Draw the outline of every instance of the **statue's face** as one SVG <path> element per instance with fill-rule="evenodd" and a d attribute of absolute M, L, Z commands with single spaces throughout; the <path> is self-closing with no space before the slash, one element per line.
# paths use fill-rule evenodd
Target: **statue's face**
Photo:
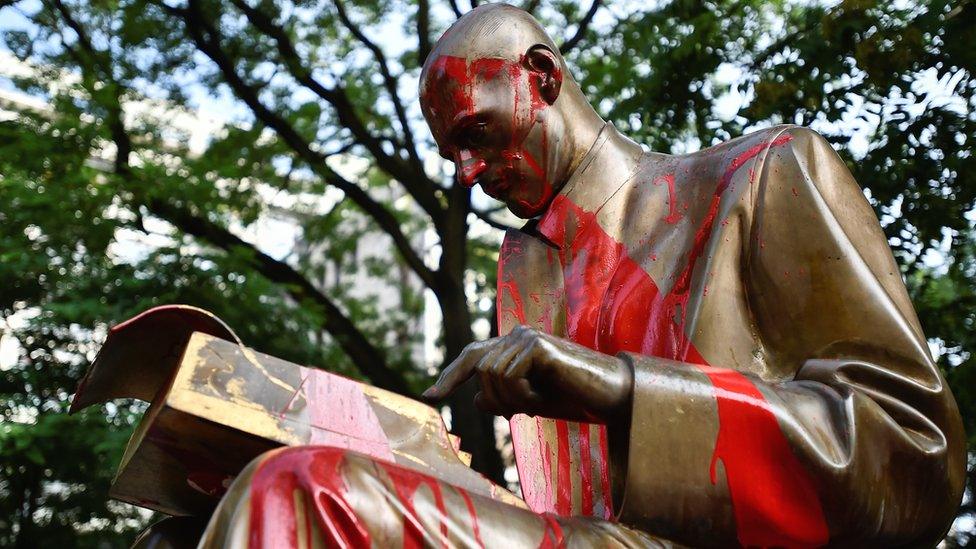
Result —
<path fill-rule="evenodd" d="M 469 187 L 479 183 L 488 195 L 505 203 L 512 212 L 521 218 L 530 218 L 543 212 L 554 196 L 554 177 L 557 167 L 555 145 L 559 142 L 546 118 L 549 104 L 540 97 L 537 74 L 519 62 L 495 58 L 469 59 L 451 56 L 440 56 L 431 63 L 421 96 L 423 109 L 442 156 L 454 162 L 459 183 Z"/>

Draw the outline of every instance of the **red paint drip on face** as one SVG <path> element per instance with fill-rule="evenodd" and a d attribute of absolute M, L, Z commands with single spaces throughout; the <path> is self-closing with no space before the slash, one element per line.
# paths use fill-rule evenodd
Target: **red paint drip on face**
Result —
<path fill-rule="evenodd" d="M 746 546 L 819 545 L 830 537 L 813 479 L 797 459 L 780 428 L 776 417 L 753 382 L 736 371 L 708 366 L 684 332 L 692 274 L 712 234 L 721 196 L 738 168 L 765 150 L 788 143 L 792 137 L 787 135 L 747 150 L 733 159 L 714 192 L 707 211 L 693 239 L 685 267 L 669 293 L 662 295 L 652 278 L 627 253 L 626 248 L 603 231 L 593 213 L 581 209 L 564 196 L 557 196 L 538 229 L 560 247 L 567 297 L 568 336 L 575 341 L 608 354 L 627 351 L 693 363 L 709 378 L 714 388 L 720 425 L 710 473 L 714 482 L 717 460 L 723 463 L 736 521 L 739 541 Z M 571 242 L 566 242 L 566 226 L 576 228 Z M 560 459 L 559 467 L 570 465 Z"/>
<path fill-rule="evenodd" d="M 430 81 L 439 83 L 436 90 L 425 90 L 424 97 L 435 122 L 443 129 L 447 128 L 445 123 L 474 112 L 474 102 L 472 87 L 475 79 L 489 80 L 495 78 L 509 63 L 502 59 L 494 58 L 485 58 L 469 61 L 465 58 L 453 56 L 440 56 L 432 64 L 429 70 Z"/>
<path fill-rule="evenodd" d="M 513 94 L 511 129 L 506 147 L 494 146 L 489 150 L 467 149 L 468 145 L 454 142 L 449 143 L 461 184 L 469 187 L 474 185 L 482 173 L 489 172 L 489 187 L 484 191 L 510 204 L 514 203 L 523 213 L 538 212 L 552 196 L 553 187 L 549 179 L 549 157 L 547 132 L 543 126 L 541 137 L 541 153 L 538 158 L 530 152 L 525 142 L 536 123 L 544 119 L 539 114 L 549 106 L 540 93 L 541 75 L 526 68 L 524 60 L 513 61 L 496 58 L 467 59 L 453 56 L 440 56 L 432 62 L 429 69 L 428 84 L 422 92 L 430 113 L 429 117 L 440 135 L 451 138 L 452 125 L 456 121 L 477 112 L 476 83 L 490 81 L 503 75 L 507 78 Z M 528 177 L 531 173 L 535 180 L 531 184 Z M 476 158 L 480 154 L 486 158 Z"/>
<path fill-rule="evenodd" d="M 503 155 L 509 163 L 504 169 L 513 176 L 518 186 L 527 186 L 526 175 L 515 162 L 523 161 L 536 176 L 543 187 L 542 191 L 535 200 L 523 198 L 518 201 L 523 211 L 537 211 L 543 207 L 552 193 L 552 186 L 548 178 L 548 144 L 546 128 L 542 129 L 542 140 L 541 163 L 534 157 L 524 144 L 534 124 L 539 121 L 541 113 L 549 106 L 540 93 L 542 85 L 541 74 L 534 72 L 528 72 L 530 82 L 527 88 L 529 92 L 529 109 L 523 109 L 520 104 L 523 99 L 518 83 L 524 72 L 525 62 L 524 57 L 516 64 L 511 65 L 509 69 L 511 80 L 515 85 L 512 128 L 526 128 L 521 132 L 512 132 L 508 150 Z"/>
<path fill-rule="evenodd" d="M 346 452 L 340 449 L 323 447 L 293 447 L 279 450 L 260 463 L 252 478 L 250 490 L 250 527 L 248 548 L 253 549 L 273 548 L 283 546 L 298 547 L 297 515 L 295 507 L 296 490 L 310 497 L 305 499 L 307 505 L 306 520 L 315 520 L 324 535 L 326 545 L 332 547 L 366 547 L 371 544 L 368 531 L 346 499 L 347 489 L 340 470 Z"/>

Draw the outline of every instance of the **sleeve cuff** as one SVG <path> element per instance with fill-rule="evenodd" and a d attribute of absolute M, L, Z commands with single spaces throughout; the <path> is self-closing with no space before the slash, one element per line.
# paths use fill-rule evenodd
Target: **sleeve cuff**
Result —
<path fill-rule="evenodd" d="M 615 486 L 614 503 L 619 521 L 644 528 L 656 535 L 668 536 L 672 530 L 684 534 L 701 529 L 702 539 L 721 540 L 723 532 L 734 532 L 734 524 L 723 524 L 733 515 L 721 463 L 715 464 L 714 479 L 712 473 L 712 458 L 719 425 L 713 386 L 705 374 L 690 364 L 629 353 L 619 353 L 633 368 L 632 412 L 628 440 L 610 443 L 611 462 L 624 464 L 616 468 L 623 480 L 623 486 Z"/>

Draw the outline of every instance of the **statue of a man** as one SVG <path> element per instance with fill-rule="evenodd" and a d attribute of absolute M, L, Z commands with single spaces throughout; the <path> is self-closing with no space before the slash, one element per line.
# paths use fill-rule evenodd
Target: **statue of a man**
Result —
<path fill-rule="evenodd" d="M 309 546 L 320 544 L 522 546 L 683 544 L 773 546 L 934 544 L 945 534 L 961 497 L 965 470 L 964 436 L 956 404 L 932 359 L 894 259 L 872 210 L 841 160 L 819 135 L 799 127 L 777 126 L 693 154 L 676 156 L 646 152 L 599 117 L 572 78 L 552 41 L 530 15 L 507 5 L 482 6 L 459 19 L 439 41 L 425 64 L 420 83 L 422 108 L 442 155 L 455 162 L 459 184 L 480 186 L 529 223 L 523 231 L 509 233 L 501 252 L 498 288 L 500 332 L 507 335 L 470 345 L 425 395 L 441 399 L 468 378 L 479 375 L 482 388 L 476 402 L 483 410 L 510 417 L 527 508 L 467 494 L 449 482 L 344 451 L 320 447 L 286 448 L 261 457 L 236 480 L 208 528 L 204 543 Z"/>

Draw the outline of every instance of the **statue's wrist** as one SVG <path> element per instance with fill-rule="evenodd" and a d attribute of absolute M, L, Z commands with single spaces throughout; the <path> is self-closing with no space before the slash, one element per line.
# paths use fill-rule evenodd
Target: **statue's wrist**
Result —
<path fill-rule="evenodd" d="M 626 354 L 620 353 L 614 357 L 617 363 L 617 368 L 619 373 L 616 377 L 617 381 L 614 388 L 615 396 L 613 400 L 614 404 L 610 413 L 608 420 L 616 420 L 628 418 L 630 416 L 633 396 L 634 374 L 633 366 L 629 358 Z"/>

